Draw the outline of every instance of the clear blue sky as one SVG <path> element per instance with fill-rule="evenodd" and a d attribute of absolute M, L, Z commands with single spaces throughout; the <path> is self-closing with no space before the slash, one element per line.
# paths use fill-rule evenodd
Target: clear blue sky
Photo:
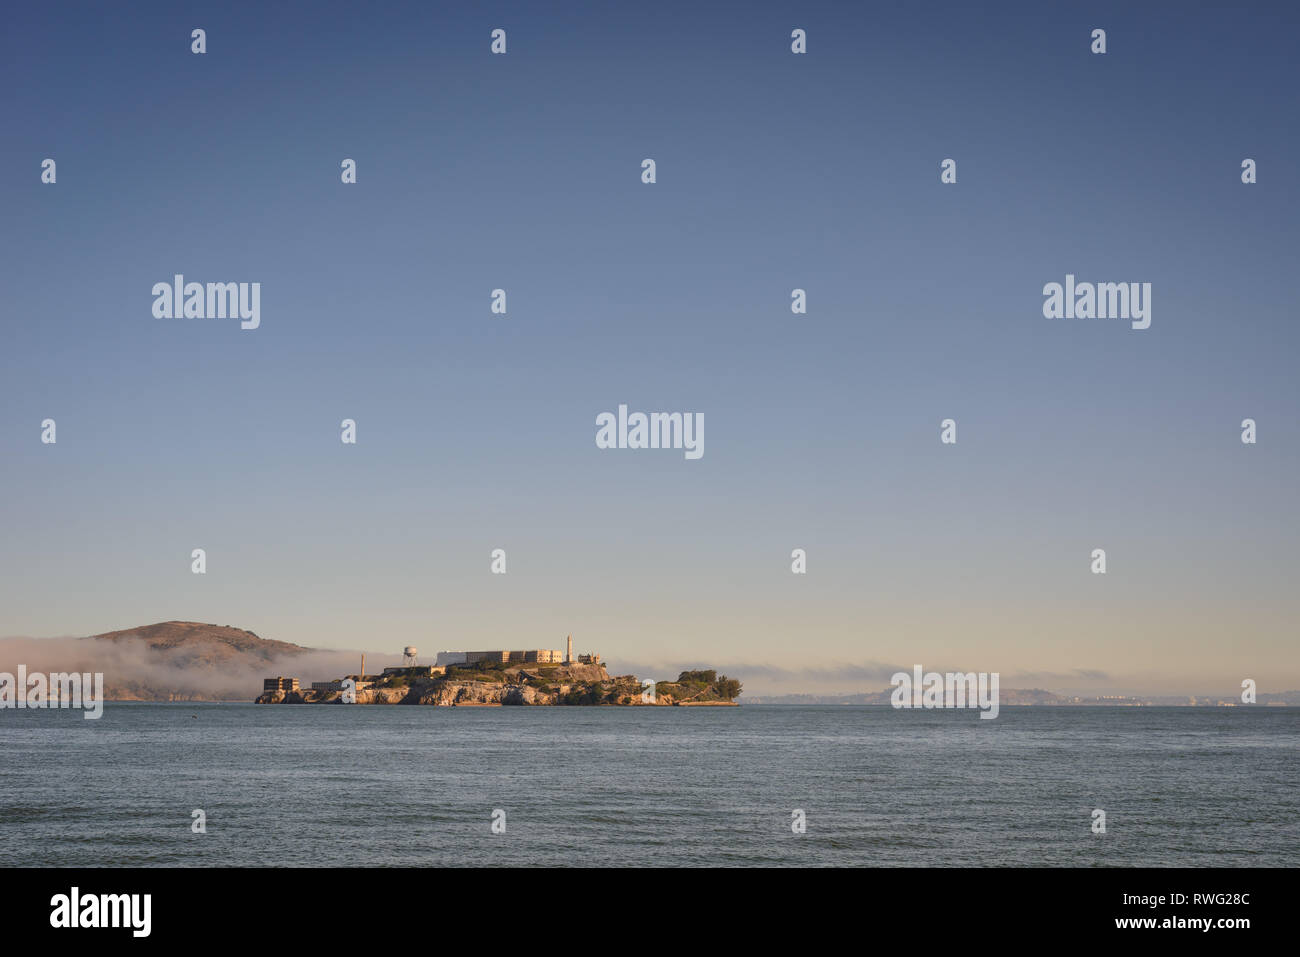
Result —
<path fill-rule="evenodd" d="M 0 339 L 0 635 L 88 634 L 175 617 L 231 624 L 304 645 L 379 650 L 576 645 L 652 678 L 694 662 L 738 673 L 754 691 L 879 689 L 894 666 L 1002 671 L 1004 685 L 1090 690 L 1229 691 L 1251 676 L 1267 691 L 1297 687 L 1297 373 L 1297 10 L 1282 4 L 847 4 L 745 4 L 27 4 L 8 9 L 0 38 L 3 307 Z M 618 407 L 704 413 L 705 456 L 596 449 L 595 416 Z M 1069 273 L 1082 280 L 1151 282 L 1152 325 L 1043 319 L 1041 287 Z M 261 326 L 153 317 L 151 287 L 177 273 L 198 281 L 261 281 Z M 958 445 L 939 444 L 939 421 L 957 419 Z M 808 575 L 790 574 L 792 548 L 808 549 Z M 508 575 L 490 575 L 489 552 L 507 549 Z M 508 30 L 508 55 L 488 53 L 494 27 Z M 790 314 L 793 287 L 808 290 L 809 314 Z M 1106 548 L 1108 575 L 1089 574 L 1089 553 Z M 358 421 L 357 446 L 339 443 L 341 419 Z M 1093 27 L 1107 29 L 1108 54 L 1088 52 Z M 790 54 L 792 28 L 807 29 L 809 53 Z M 1244 417 L 1258 420 L 1258 445 L 1239 442 Z M 488 312 L 496 287 L 508 291 L 508 316 Z M 207 549 L 208 574 L 189 573 L 194 547 Z M 1242 158 L 1257 160 L 1259 183 L 1240 183 Z M 945 157 L 958 160 L 957 185 L 939 183 Z M 44 418 L 58 421 L 58 445 L 40 444 Z M 358 161 L 358 184 L 339 182 L 344 157 Z M 190 54 L 192 28 L 207 30 L 207 54 Z M 57 160 L 58 184 L 40 184 L 43 158 Z M 644 157 L 657 160 L 657 184 L 639 182 Z"/>

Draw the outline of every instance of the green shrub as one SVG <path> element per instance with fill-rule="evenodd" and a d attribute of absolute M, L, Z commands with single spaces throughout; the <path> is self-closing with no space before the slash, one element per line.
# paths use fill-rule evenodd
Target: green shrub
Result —
<path fill-rule="evenodd" d="M 700 671 L 682 671 L 677 679 L 678 683 L 707 684 L 712 684 L 717 681 L 717 675 L 715 670 L 702 670 Z"/>

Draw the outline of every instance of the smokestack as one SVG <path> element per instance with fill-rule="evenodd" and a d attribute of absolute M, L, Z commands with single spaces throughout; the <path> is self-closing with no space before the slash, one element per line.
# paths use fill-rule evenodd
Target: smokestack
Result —
<path fill-rule="evenodd" d="M 573 659 L 572 652 L 573 651 L 572 638 L 570 634 L 567 639 L 566 664 L 571 664 Z"/>
<path fill-rule="evenodd" d="M 361 665 L 361 673 L 358 680 L 363 680 L 365 675 L 365 656 L 362 652 Z"/>

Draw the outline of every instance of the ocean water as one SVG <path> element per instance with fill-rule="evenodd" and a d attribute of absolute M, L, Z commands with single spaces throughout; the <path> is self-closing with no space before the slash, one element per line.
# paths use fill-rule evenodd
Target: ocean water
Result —
<path fill-rule="evenodd" d="M 0 711 L 0 865 L 324 865 L 724 865 L 1154 865 L 1297 866 L 1300 862 L 1300 708 L 1003 708 L 997 720 L 979 720 L 978 712 L 903 711 L 874 707 L 750 705 L 737 708 L 469 708 L 109 703 L 98 722 L 73 711 Z M 206 812 L 207 834 L 191 833 L 192 810 Z M 1106 811 L 1106 834 L 1091 833 L 1092 810 Z M 505 834 L 491 833 L 494 810 L 505 811 Z M 806 833 L 790 828 L 796 808 L 806 815 Z"/>

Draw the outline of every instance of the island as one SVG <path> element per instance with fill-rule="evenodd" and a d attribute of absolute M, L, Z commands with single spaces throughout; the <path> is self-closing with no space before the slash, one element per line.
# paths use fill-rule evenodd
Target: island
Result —
<path fill-rule="evenodd" d="M 563 705 L 580 706 L 737 706 L 742 683 L 712 670 L 681 671 L 676 681 L 647 683 L 632 675 L 610 676 L 599 655 L 572 656 L 571 642 L 568 654 L 543 649 L 527 651 L 441 652 L 435 665 L 405 664 L 384 669 L 379 675 L 358 673 L 300 688 L 298 678 L 279 676 L 264 679 L 263 693 L 254 700 L 259 704 L 311 704 L 336 703 L 453 706 Z"/>

